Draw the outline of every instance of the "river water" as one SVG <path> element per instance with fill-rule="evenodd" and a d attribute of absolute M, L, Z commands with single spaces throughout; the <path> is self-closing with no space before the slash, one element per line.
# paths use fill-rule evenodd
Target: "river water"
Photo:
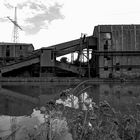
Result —
<path fill-rule="evenodd" d="M 15 121 L 17 123 L 29 125 L 29 127 L 33 127 L 33 125 L 37 125 L 38 124 L 42 121 L 42 117 L 39 112 L 35 110 L 36 107 L 40 107 L 44 105 L 48 101 L 52 99 L 57 95 L 63 90 L 71 88 L 73 88 L 77 85 L 64 84 L 52 83 L 30 83 L 13 83 L 15 82 L 8 83 L 4 82 L 6 83 L 0 83 L 0 137 L 3 137 L 11 133 L 11 124 Z M 140 83 L 95 83 L 89 86 L 91 87 L 86 90 L 86 91 L 89 97 L 92 98 L 95 103 L 99 103 L 99 101 L 103 101 L 104 100 L 108 101 L 113 108 L 117 111 L 119 111 L 126 114 L 129 113 L 135 113 L 136 111 L 136 104 L 140 102 Z"/>

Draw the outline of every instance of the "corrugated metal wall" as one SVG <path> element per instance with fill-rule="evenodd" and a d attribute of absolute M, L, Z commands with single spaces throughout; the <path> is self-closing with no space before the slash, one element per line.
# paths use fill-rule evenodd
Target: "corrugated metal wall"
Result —
<path fill-rule="evenodd" d="M 96 26 L 94 30 L 94 37 L 95 35 L 98 39 L 98 49 L 99 51 L 140 51 L 140 25 L 98 25 L 100 26 Z M 136 55 L 130 56 L 125 55 L 125 52 L 124 52 L 124 56 L 117 56 L 117 55 L 112 57 L 108 56 L 109 57 L 111 57 L 108 60 L 107 56 L 99 56 L 99 63 L 100 71 L 99 71 L 101 79 L 102 78 L 107 78 L 111 74 L 115 77 L 119 77 L 123 76 L 130 77 L 139 77 L 140 75 L 140 56 L 134 56 Z M 111 39 L 109 36 L 110 33 Z M 105 44 L 107 44 L 107 48 L 106 46 Z"/>

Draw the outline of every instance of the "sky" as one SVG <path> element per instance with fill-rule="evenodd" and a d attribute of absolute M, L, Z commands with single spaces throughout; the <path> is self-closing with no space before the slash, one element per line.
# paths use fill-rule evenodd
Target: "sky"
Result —
<path fill-rule="evenodd" d="M 93 34 L 93 30 L 96 25 L 109 24 L 140 24 L 140 1 L 138 0 L 80 0 L 0 0 L 0 42 L 13 42 L 13 23 L 6 17 L 9 17 L 14 20 L 14 7 L 17 7 L 17 19 L 18 25 L 23 29 L 18 31 L 19 40 L 17 40 L 21 43 L 32 43 L 37 50 L 42 47 L 46 47 L 61 43 L 72 40 L 80 38 L 82 32 L 88 35 L 88 36 Z"/>

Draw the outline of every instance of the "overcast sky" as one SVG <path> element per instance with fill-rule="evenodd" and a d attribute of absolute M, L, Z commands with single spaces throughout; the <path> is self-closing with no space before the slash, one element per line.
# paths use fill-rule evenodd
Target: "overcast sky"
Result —
<path fill-rule="evenodd" d="M 11 42 L 12 38 L 13 24 L 5 17 L 9 16 L 12 19 L 14 19 L 14 7 L 17 6 L 17 14 L 18 24 L 22 27 L 23 31 L 19 31 L 19 41 L 25 43 L 31 43 L 37 48 L 45 47 L 60 43 L 74 39 L 80 38 L 81 33 L 85 33 L 88 35 L 92 35 L 94 26 L 102 24 L 140 24 L 140 0 L 0 0 L 0 42 Z"/>

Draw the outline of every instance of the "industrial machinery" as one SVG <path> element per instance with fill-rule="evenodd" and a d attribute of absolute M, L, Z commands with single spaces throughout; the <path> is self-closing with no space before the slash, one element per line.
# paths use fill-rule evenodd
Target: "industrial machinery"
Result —
<path fill-rule="evenodd" d="M 131 77 L 133 78 L 140 77 L 140 61 L 139 63 L 140 55 L 140 25 L 99 25 L 94 27 L 94 31 L 92 36 L 83 35 L 78 39 L 63 43 L 48 47 L 44 47 L 38 50 L 34 50 L 33 46 L 30 44 L 14 43 L 16 44 L 4 44 L 0 45 L 0 49 L 2 48 L 7 51 L 0 51 L 1 64 L 0 71 L 2 77 L 76 77 L 83 78 L 81 77 L 90 78 L 95 78 L 93 77 L 102 78 Z M 8 55 L 7 47 L 11 48 Z M 21 50 L 22 46 L 24 46 L 22 52 Z M 10 58 L 10 61 L 7 60 Z M 10 53 L 11 58 L 9 56 Z"/>
<path fill-rule="evenodd" d="M 2 76 L 6 77 L 8 76 L 13 77 L 17 76 L 22 77 L 45 77 L 49 76 L 64 77 L 82 77 L 89 76 L 88 69 L 90 61 L 89 62 L 91 55 L 92 51 L 91 48 L 94 47 L 96 48 L 96 39 L 95 39 L 91 36 L 89 37 L 82 37 L 79 39 L 64 43 L 56 45 L 49 47 L 42 48 L 34 51 L 28 52 L 26 56 L 18 57 L 18 59 L 12 61 L 1 66 L 1 72 Z M 64 61 L 64 57 L 61 56 L 68 55 L 70 53 L 71 57 L 70 61 Z M 72 56 L 77 58 L 71 58 Z M 15 45 L 19 46 L 17 44 L 17 43 Z M 61 59 L 58 58 L 61 57 Z"/>

